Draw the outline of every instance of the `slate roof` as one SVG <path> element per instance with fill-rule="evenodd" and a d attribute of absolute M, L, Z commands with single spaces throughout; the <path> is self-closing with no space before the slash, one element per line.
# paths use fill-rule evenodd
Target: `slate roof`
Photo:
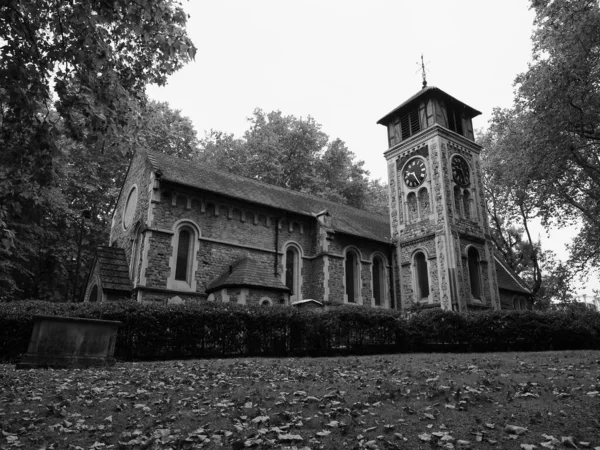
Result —
<path fill-rule="evenodd" d="M 115 292 L 125 292 L 130 293 L 133 287 L 129 275 L 129 270 L 124 249 L 120 248 L 100 246 L 97 250 L 96 258 L 96 262 L 101 279 L 102 289 Z"/>
<path fill-rule="evenodd" d="M 507 265 L 499 258 L 495 256 L 495 262 L 496 272 L 499 288 L 528 295 L 531 295 L 531 291 L 522 279 Z"/>
<path fill-rule="evenodd" d="M 237 261 L 224 271 L 223 273 L 210 283 L 206 290 L 207 293 L 213 292 L 219 289 L 227 287 L 257 287 L 281 291 L 289 291 L 289 288 L 282 283 L 279 278 L 275 277 L 272 272 L 266 271 L 253 260 L 247 257 Z"/>
<path fill-rule="evenodd" d="M 421 90 L 387 114 L 378 121 L 377 124 L 387 125 L 388 121 L 388 118 L 403 109 L 408 109 L 407 107 L 418 98 L 425 95 L 436 95 L 445 97 L 458 104 L 464 107 L 466 111 L 471 117 L 475 117 L 481 114 L 481 112 L 469 106 L 438 88 L 433 86 L 428 86 Z"/>
<path fill-rule="evenodd" d="M 332 219 L 332 228 L 338 232 L 382 242 L 389 243 L 391 239 L 389 221 L 388 217 L 375 214 L 346 205 L 333 202 L 314 196 L 294 191 L 248 178 L 217 170 L 213 168 L 160 153 L 147 151 L 148 160 L 155 171 L 159 170 L 162 174 L 161 179 L 171 182 L 216 193 L 225 196 L 308 216 L 312 216 L 327 209 Z"/>

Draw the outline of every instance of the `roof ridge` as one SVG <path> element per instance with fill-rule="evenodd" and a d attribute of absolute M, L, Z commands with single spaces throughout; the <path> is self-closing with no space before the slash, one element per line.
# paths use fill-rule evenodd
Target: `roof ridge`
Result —
<path fill-rule="evenodd" d="M 302 196 L 309 199 L 316 199 L 320 201 L 325 202 L 334 206 L 339 206 L 351 209 L 362 214 L 372 216 L 369 218 L 378 217 L 388 222 L 387 215 L 375 213 L 350 205 L 329 200 L 319 196 L 298 191 L 273 184 L 267 182 L 221 170 L 210 166 L 210 170 L 228 177 L 245 179 L 258 185 L 264 185 L 286 192 Z M 158 162 L 151 159 L 156 156 L 163 157 L 179 162 L 188 162 L 176 156 L 154 151 L 147 150 L 146 155 L 156 170 L 160 169 Z M 196 166 L 207 170 L 207 166 L 201 166 L 196 160 L 191 160 L 190 162 Z"/>

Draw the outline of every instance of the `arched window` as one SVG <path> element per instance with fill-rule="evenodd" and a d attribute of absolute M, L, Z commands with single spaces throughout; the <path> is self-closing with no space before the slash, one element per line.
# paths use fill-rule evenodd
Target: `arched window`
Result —
<path fill-rule="evenodd" d="M 471 206 L 470 202 L 471 198 L 469 190 L 465 190 L 463 194 L 463 200 L 464 214 L 466 219 L 469 220 L 471 219 Z"/>
<path fill-rule="evenodd" d="M 481 300 L 482 297 L 481 292 L 480 260 L 478 251 L 474 247 L 470 247 L 467 254 L 468 260 L 468 266 L 471 294 L 473 298 Z"/>
<path fill-rule="evenodd" d="M 350 303 L 357 303 L 359 299 L 360 293 L 359 281 L 360 277 L 359 264 L 359 259 L 357 253 L 351 250 L 347 250 L 345 257 L 345 291 L 346 301 Z"/>
<path fill-rule="evenodd" d="M 92 289 L 89 299 L 90 302 L 97 302 L 98 300 L 98 293 L 99 295 L 98 285 L 94 285 L 94 286 Z"/>
<path fill-rule="evenodd" d="M 410 192 L 407 197 L 408 217 L 408 221 L 409 223 L 413 223 L 418 221 L 418 206 L 416 194 L 414 192 Z"/>
<path fill-rule="evenodd" d="M 462 215 L 461 212 L 461 206 L 460 208 L 461 202 L 461 191 L 460 187 L 456 186 L 454 188 L 454 205 L 455 209 L 456 217 L 460 217 Z"/>
<path fill-rule="evenodd" d="M 294 245 L 288 245 L 285 251 L 285 271 L 284 280 L 285 284 L 290 290 L 290 301 L 302 300 L 301 291 L 301 261 L 299 249 Z"/>
<path fill-rule="evenodd" d="M 526 310 L 530 309 L 528 307 L 527 300 L 525 298 L 521 298 L 521 310 Z"/>
<path fill-rule="evenodd" d="M 384 305 L 385 285 L 385 265 L 383 259 L 379 256 L 375 256 L 373 260 L 372 269 L 373 293 L 374 306 L 380 306 Z"/>
<path fill-rule="evenodd" d="M 417 252 L 414 256 L 413 268 L 414 274 L 414 282 L 416 290 L 416 296 L 417 300 L 424 300 L 428 299 L 429 295 L 429 284 L 428 267 L 425 255 L 423 252 Z"/>
<path fill-rule="evenodd" d="M 430 213 L 430 209 L 429 196 L 428 192 L 426 188 L 422 188 L 419 192 L 418 198 L 419 202 L 420 213 L 421 219 L 425 219 Z"/>
<path fill-rule="evenodd" d="M 188 281 L 189 270 L 191 265 L 190 262 L 190 255 L 191 251 L 190 247 L 191 239 L 191 231 L 185 228 L 179 231 L 177 253 L 176 261 L 175 280 L 184 281 Z"/>
<path fill-rule="evenodd" d="M 137 283 L 137 278 L 139 265 L 141 246 L 141 237 L 140 228 L 138 224 L 135 231 L 134 236 L 132 243 L 129 272 L 131 279 L 135 286 Z"/>
<path fill-rule="evenodd" d="M 198 246 L 198 234 L 193 224 L 185 223 L 175 227 L 175 232 L 172 239 L 173 252 L 169 263 L 171 271 L 167 284 L 167 288 L 172 289 L 195 291 L 196 287 L 195 273 L 197 268 L 198 263 L 196 257 Z"/>

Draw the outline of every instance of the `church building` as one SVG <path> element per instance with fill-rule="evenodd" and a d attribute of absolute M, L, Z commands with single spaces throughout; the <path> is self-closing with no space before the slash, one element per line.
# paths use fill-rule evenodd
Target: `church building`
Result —
<path fill-rule="evenodd" d="M 488 309 L 531 309 L 531 292 L 527 286 L 494 252 L 487 215 L 480 159 L 481 148 L 474 140 L 472 119 L 481 113 L 435 87 L 426 87 L 377 122 L 387 128 L 389 148 L 384 153 L 388 168 L 389 216 L 384 216 L 218 170 L 149 150 L 137 153 L 132 160 L 114 212 L 109 245 L 99 249 L 87 282 L 85 301 L 104 301 L 133 297 L 139 301 L 173 303 L 197 301 L 235 302 L 241 304 L 329 307 L 350 304 L 407 311 L 426 307 L 462 311 Z"/>

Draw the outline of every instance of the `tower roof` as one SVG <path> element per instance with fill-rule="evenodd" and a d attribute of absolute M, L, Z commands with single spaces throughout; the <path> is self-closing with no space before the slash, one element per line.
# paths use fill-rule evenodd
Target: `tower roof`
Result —
<path fill-rule="evenodd" d="M 383 117 L 377 122 L 378 124 L 387 125 L 391 120 L 393 116 L 396 116 L 404 111 L 415 109 L 420 100 L 428 98 L 435 97 L 445 100 L 464 110 L 466 116 L 472 118 L 481 114 L 481 112 L 471 107 L 460 101 L 438 88 L 433 86 L 429 86 L 422 89 Z"/>

